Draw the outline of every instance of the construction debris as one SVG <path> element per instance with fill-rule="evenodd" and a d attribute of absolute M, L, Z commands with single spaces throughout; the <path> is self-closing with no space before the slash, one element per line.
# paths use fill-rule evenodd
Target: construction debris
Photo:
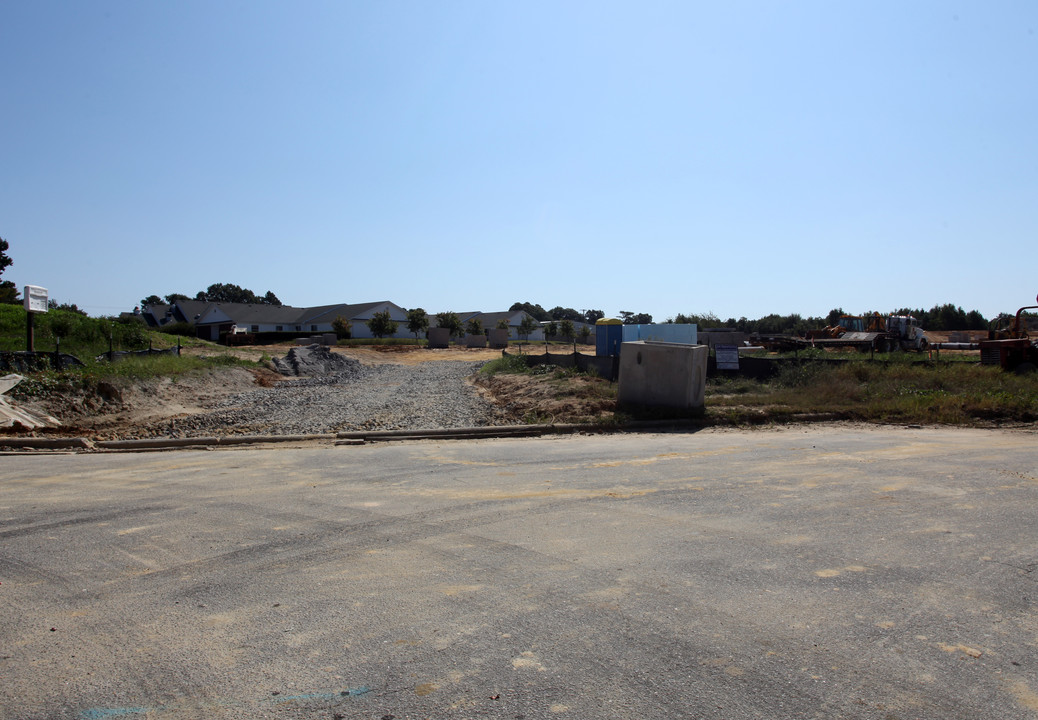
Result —
<path fill-rule="evenodd" d="M 24 379 L 22 375 L 8 374 L 0 378 L 0 427 L 13 427 L 20 426 L 28 430 L 44 427 L 59 427 L 60 423 L 56 418 L 43 414 L 37 414 L 16 406 L 4 394 L 17 385 Z"/>

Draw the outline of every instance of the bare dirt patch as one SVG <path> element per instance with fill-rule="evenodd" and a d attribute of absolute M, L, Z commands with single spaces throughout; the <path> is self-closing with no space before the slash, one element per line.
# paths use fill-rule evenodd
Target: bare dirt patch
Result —
<path fill-rule="evenodd" d="M 551 375 L 499 374 L 490 377 L 478 375 L 474 381 L 488 399 L 497 404 L 511 421 L 519 423 L 560 423 L 609 422 L 615 417 L 616 401 L 615 385 L 605 380 L 585 375 L 567 373 L 564 378 Z"/>
<path fill-rule="evenodd" d="M 119 381 L 101 383 L 95 391 L 68 389 L 32 400 L 18 402 L 25 408 L 52 415 L 63 424 L 55 431 L 63 435 L 76 434 L 100 439 L 131 436 L 136 428 L 159 421 L 209 411 L 224 397 L 260 387 L 269 387 L 284 379 L 280 375 L 264 368 L 221 367 L 177 377 L 162 377 L 133 382 Z"/>
<path fill-rule="evenodd" d="M 365 364 L 377 364 L 390 363 L 406 365 L 415 365 L 426 362 L 452 361 L 463 362 L 471 362 L 488 361 L 501 357 L 501 351 L 496 349 L 453 347 L 445 349 L 432 349 L 415 346 L 389 346 L 335 347 L 334 351 L 356 359 Z"/>
<path fill-rule="evenodd" d="M 412 365 L 425 362 L 446 361 L 468 362 L 492 360 L 501 357 L 501 350 L 486 348 L 469 348 L 453 346 L 446 349 L 430 349 L 425 347 L 409 345 L 372 345 L 370 346 L 335 346 L 328 348 L 332 352 L 353 358 L 367 365 L 392 364 Z M 259 362 L 264 358 L 285 357 L 295 345 L 280 344 L 261 346 L 222 347 L 216 348 L 208 346 L 184 348 L 182 353 L 198 356 L 210 356 L 216 354 L 230 355 L 242 359 Z"/>

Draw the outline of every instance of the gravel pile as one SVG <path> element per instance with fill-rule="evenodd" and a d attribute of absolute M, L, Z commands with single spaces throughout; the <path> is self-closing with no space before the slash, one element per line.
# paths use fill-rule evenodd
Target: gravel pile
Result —
<path fill-rule="evenodd" d="M 499 410 L 480 396 L 466 380 L 481 366 L 481 362 L 428 362 L 413 366 L 393 365 L 365 366 L 354 360 L 328 352 L 336 359 L 329 363 L 311 353 L 308 359 L 297 352 L 295 358 L 282 360 L 296 372 L 308 372 L 316 375 L 283 381 L 272 387 L 255 390 L 227 397 L 211 412 L 159 423 L 148 429 L 152 434 L 179 437 L 237 434 L 265 434 L 278 435 L 329 433 L 354 430 L 428 429 L 495 425 L 503 423 Z"/>
<path fill-rule="evenodd" d="M 315 376 L 324 377 L 354 371 L 361 365 L 358 361 L 332 352 L 327 346 L 315 345 L 296 347 L 291 349 L 285 358 L 276 358 L 271 360 L 280 374 L 287 376 Z"/>

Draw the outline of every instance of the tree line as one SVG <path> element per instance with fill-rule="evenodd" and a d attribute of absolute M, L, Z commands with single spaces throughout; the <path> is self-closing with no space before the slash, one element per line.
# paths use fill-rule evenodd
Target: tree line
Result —
<path fill-rule="evenodd" d="M 144 306 L 167 304 L 171 305 L 178 302 L 192 300 L 209 302 L 255 304 L 278 306 L 284 305 L 271 290 L 262 295 L 255 293 L 249 289 L 230 283 L 214 283 L 204 290 L 196 293 L 193 298 L 181 293 L 171 293 L 162 297 L 153 294 L 141 299 L 139 305 Z"/>
<path fill-rule="evenodd" d="M 743 317 L 723 320 L 713 313 L 697 314 L 679 313 L 664 322 L 671 323 L 695 323 L 701 328 L 725 327 L 748 333 L 775 334 L 798 334 L 806 331 L 836 324 L 841 316 L 849 314 L 841 308 L 834 308 L 824 317 L 805 317 L 795 313 L 787 315 L 771 314 L 755 319 Z M 976 310 L 966 311 L 961 307 L 947 302 L 927 310 L 919 308 L 901 308 L 894 311 L 894 315 L 912 315 L 924 329 L 937 331 L 986 330 L 996 321 L 1004 322 L 1006 314 L 990 320 Z M 189 300 L 282 306 L 280 299 L 270 290 L 261 295 L 233 283 L 215 283 L 191 297 L 180 293 L 171 293 L 164 296 L 150 295 L 141 299 L 140 306 L 168 304 Z M 515 302 L 509 307 L 509 312 L 526 311 L 535 321 L 548 323 L 549 335 L 572 336 L 572 323 L 593 324 L 606 315 L 601 309 L 577 309 L 558 306 L 545 310 L 541 305 L 528 302 Z M 408 311 L 408 330 L 417 336 L 429 328 L 429 320 L 423 308 Z M 0 304 L 20 304 L 19 290 L 13 281 L 3 279 L 0 283 Z M 621 310 L 618 314 L 624 324 L 650 324 L 654 320 L 651 314 Z M 375 321 L 372 330 L 377 336 L 393 335 L 397 329 L 387 313 Z M 452 334 L 460 334 L 464 328 L 453 312 L 440 313 L 438 321 L 441 327 L 450 327 Z M 0 236 L 0 275 L 14 263 L 8 254 L 9 242 Z M 86 314 L 73 304 L 55 305 L 52 300 L 52 309 L 63 309 Z M 533 326 L 524 329 L 527 335 L 534 330 Z"/>
<path fill-rule="evenodd" d="M 728 328 L 747 333 L 770 334 L 802 334 L 808 330 L 837 325 L 841 316 L 857 314 L 845 312 L 843 308 L 834 308 L 824 317 L 805 317 L 795 313 L 787 315 L 770 314 L 757 319 L 742 317 L 723 320 L 713 313 L 699 314 L 680 314 L 667 319 L 667 323 L 695 323 L 701 328 Z M 976 310 L 964 311 L 962 307 L 949 304 L 935 305 L 931 310 L 904 308 L 895 310 L 892 315 L 909 315 L 916 318 L 925 330 L 942 331 L 988 330 L 992 323 Z M 871 310 L 861 315 L 871 315 L 876 312 Z"/>

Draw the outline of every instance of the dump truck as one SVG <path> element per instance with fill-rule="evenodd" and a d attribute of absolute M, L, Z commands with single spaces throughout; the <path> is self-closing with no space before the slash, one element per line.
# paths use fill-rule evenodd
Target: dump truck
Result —
<path fill-rule="evenodd" d="M 1030 338 L 1026 325 L 1022 320 L 1023 311 L 1038 309 L 1038 305 L 1019 308 L 1012 322 L 1007 324 L 994 327 L 989 331 L 988 339 L 980 341 L 981 365 L 998 365 L 1003 369 L 1021 374 L 1034 372 L 1038 367 L 1038 341 Z"/>

